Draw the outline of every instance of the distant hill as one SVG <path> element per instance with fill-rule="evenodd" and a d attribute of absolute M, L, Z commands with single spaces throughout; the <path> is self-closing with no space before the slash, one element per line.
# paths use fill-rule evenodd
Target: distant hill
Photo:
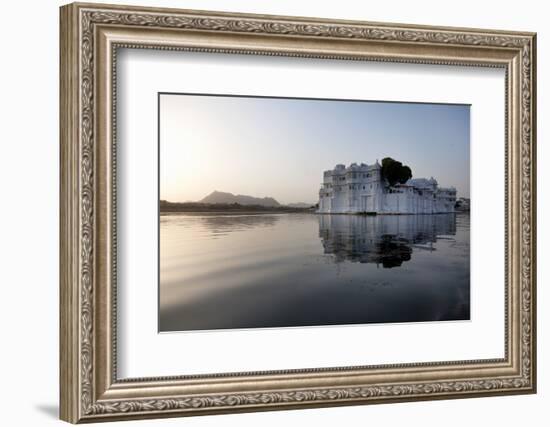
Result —
<path fill-rule="evenodd" d="M 297 203 L 291 203 L 284 205 L 286 206 L 294 208 L 309 208 L 315 205 L 315 203 L 307 203 L 299 202 Z"/>
<path fill-rule="evenodd" d="M 269 197 L 259 198 L 251 196 L 243 195 L 235 195 L 231 193 L 215 191 L 199 201 L 199 203 L 216 204 L 229 204 L 252 205 L 268 207 L 277 207 L 282 206 L 273 198 Z"/>

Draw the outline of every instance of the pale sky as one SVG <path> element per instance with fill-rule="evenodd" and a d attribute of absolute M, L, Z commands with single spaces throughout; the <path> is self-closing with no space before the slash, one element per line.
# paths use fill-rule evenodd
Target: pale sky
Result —
<path fill-rule="evenodd" d="M 198 201 L 215 190 L 259 197 L 273 197 L 282 204 L 297 202 L 316 203 L 324 170 L 332 169 L 338 162 L 347 165 L 353 162 L 371 164 L 385 157 L 392 157 L 409 166 L 415 178 L 435 177 L 441 186 L 456 186 L 458 197 L 470 197 L 470 107 L 466 105 L 428 104 L 274 98 L 259 98 L 172 94 L 160 94 L 160 199 L 172 201 Z"/>

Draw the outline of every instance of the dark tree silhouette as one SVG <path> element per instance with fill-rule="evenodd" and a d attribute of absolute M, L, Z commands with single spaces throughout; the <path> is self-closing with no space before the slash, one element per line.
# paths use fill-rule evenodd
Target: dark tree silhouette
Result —
<path fill-rule="evenodd" d="M 409 180 L 412 176 L 412 171 L 408 166 L 404 165 L 400 162 L 393 159 L 389 157 L 387 157 L 382 160 L 382 175 L 388 182 L 391 187 L 398 183 L 403 184 Z"/>

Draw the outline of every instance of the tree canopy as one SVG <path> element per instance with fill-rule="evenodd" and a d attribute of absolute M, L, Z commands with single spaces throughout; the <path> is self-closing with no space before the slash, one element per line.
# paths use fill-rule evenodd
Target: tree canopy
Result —
<path fill-rule="evenodd" d="M 382 160 L 382 167 L 381 171 L 382 175 L 388 182 L 390 186 L 394 186 L 398 183 L 403 184 L 409 180 L 412 176 L 412 171 L 408 166 L 404 165 L 400 162 L 393 159 L 389 157 L 387 157 Z"/>

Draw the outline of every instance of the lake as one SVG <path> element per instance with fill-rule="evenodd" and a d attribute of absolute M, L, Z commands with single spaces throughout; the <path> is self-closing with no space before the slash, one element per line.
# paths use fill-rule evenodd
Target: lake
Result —
<path fill-rule="evenodd" d="M 160 255 L 159 328 L 160 332 L 244 328 L 337 325 L 374 323 L 466 320 L 470 319 L 470 218 L 468 213 L 425 215 L 320 215 L 305 213 L 260 214 L 160 214 Z"/>

